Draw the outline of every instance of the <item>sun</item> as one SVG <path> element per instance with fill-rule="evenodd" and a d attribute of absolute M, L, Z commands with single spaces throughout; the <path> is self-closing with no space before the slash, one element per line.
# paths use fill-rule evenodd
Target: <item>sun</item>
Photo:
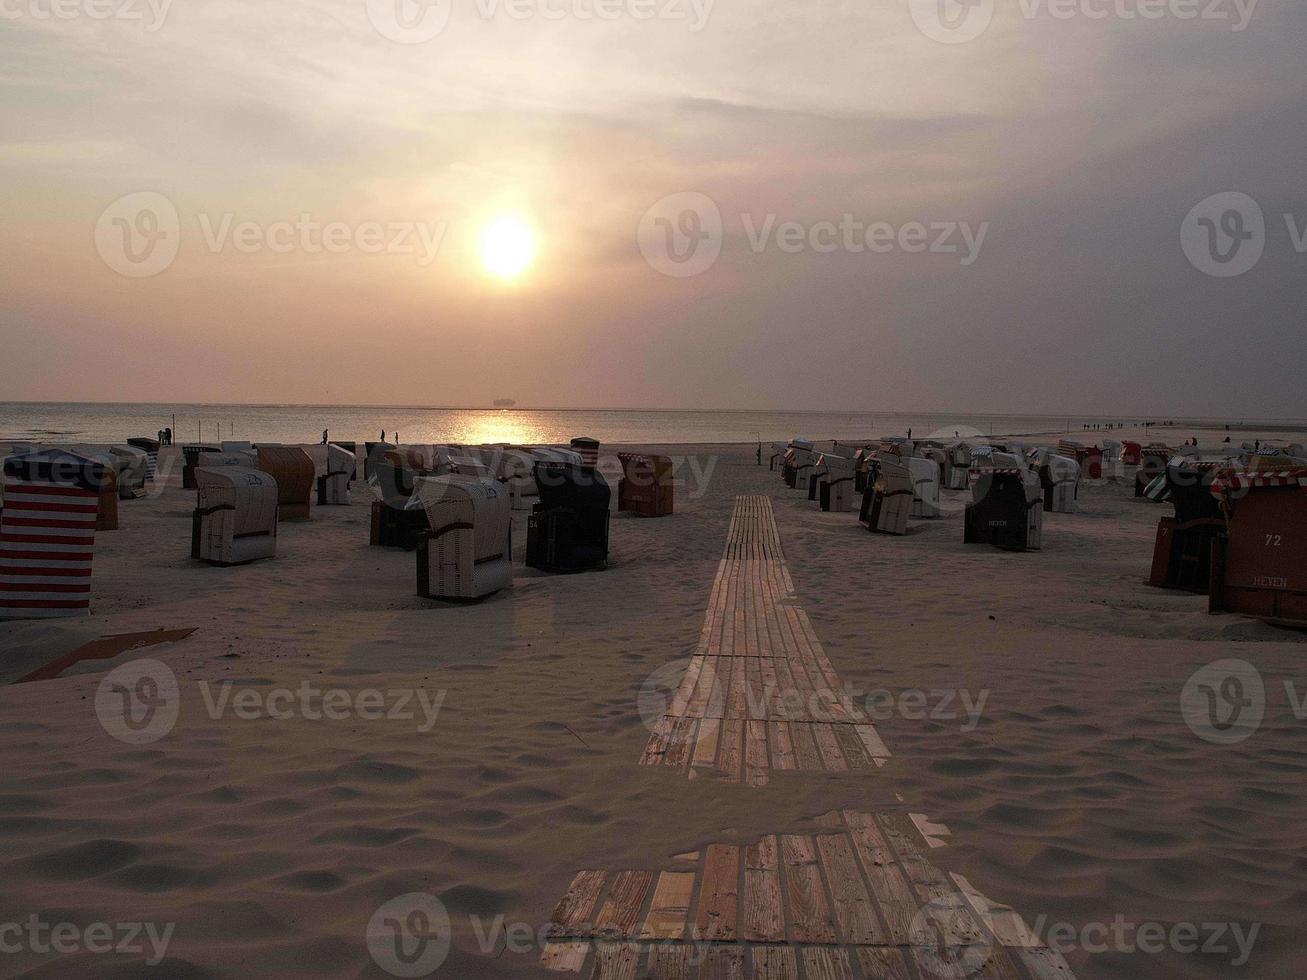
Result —
<path fill-rule="evenodd" d="M 496 218 L 483 231 L 480 241 L 481 260 L 485 270 L 495 277 L 507 281 L 515 280 L 522 276 L 533 263 L 537 248 L 536 237 L 528 223 L 519 217 L 510 215 Z"/>

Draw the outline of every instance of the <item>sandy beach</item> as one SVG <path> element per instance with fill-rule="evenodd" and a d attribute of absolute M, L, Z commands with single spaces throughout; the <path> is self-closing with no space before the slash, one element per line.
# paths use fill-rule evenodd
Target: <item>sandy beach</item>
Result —
<path fill-rule="evenodd" d="M 753 446 L 658 447 L 683 460 L 675 517 L 652 521 L 614 516 L 610 568 L 578 576 L 546 576 L 518 566 L 513 588 L 476 605 L 448 605 L 414 597 L 414 555 L 367 546 L 368 494 L 356 484 L 351 508 L 316 508 L 311 523 L 280 525 L 277 559 L 229 569 L 204 566 L 187 557 L 193 492 L 180 490 L 177 466 L 164 493 L 122 505 L 121 530 L 98 537 L 93 617 L 59 626 L 0 624 L 0 642 L 29 656 L 110 633 L 196 627 L 189 639 L 74 668 L 59 679 L 0 688 L 0 871 L 0 921 L 152 924 L 171 931 L 162 962 L 144 971 L 151 954 L 15 953 L 0 958 L 0 972 L 10 977 L 382 977 L 364 942 L 370 916 L 392 898 L 420 891 L 438 896 L 450 913 L 454 942 L 439 976 L 541 977 L 539 933 L 578 868 L 657 867 L 709 843 L 804 831 L 829 810 L 921 813 L 952 831 L 931 859 L 1019 912 L 1037 932 L 1059 923 L 1231 923 L 1258 928 L 1244 976 L 1300 977 L 1307 851 L 1298 816 L 1307 800 L 1307 755 L 1282 682 L 1300 677 L 1304 637 L 1236 616 L 1209 617 L 1204 598 L 1144 585 L 1159 507 L 1134 499 L 1132 482 L 1085 482 L 1079 515 L 1047 514 L 1043 551 L 1016 555 L 961 544 L 961 493 L 946 492 L 945 515 L 899 538 L 868 534 L 852 514 L 824 514 L 755 462 Z M 881 768 L 837 773 L 774 772 L 763 799 L 758 788 L 637 766 L 650 732 L 641 712 L 641 685 L 695 648 L 736 495 L 768 495 L 798 597 L 837 672 L 871 710 L 892 757 Z M 1256 736 L 1232 748 L 1200 740 L 1180 716 L 1179 693 L 1196 668 L 1229 656 L 1257 664 L 1269 690 L 1265 721 Z M 168 734 L 138 746 L 111 737 L 96 720 L 97 690 L 107 671 L 143 655 L 164 662 L 178 680 L 180 711 Z M 1133 954 L 1069 949 L 1065 957 L 1078 977 L 1227 978 L 1236 952 Z M 525 543 L 524 514 L 515 514 L 514 545 Z"/>

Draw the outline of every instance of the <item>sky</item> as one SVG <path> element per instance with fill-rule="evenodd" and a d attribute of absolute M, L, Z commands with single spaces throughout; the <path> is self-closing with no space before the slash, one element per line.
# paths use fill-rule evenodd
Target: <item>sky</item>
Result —
<path fill-rule="evenodd" d="M 1306 417 L 1307 313 L 1307 5 L 1298 0 L 892 0 L 437 0 L 0 0 L 0 338 L 4 400 L 482 405 L 507 396 L 529 405 Z"/>

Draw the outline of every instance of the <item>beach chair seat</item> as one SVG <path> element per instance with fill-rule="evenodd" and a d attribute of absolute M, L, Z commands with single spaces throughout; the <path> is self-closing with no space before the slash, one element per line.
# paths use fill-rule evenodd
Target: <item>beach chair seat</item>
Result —
<path fill-rule="evenodd" d="M 497 482 L 455 474 L 418 477 L 409 507 L 425 511 L 428 529 L 419 534 L 416 558 L 418 595 L 429 598 L 470 600 L 482 598 L 512 585 L 511 526 L 511 503 L 507 490 Z"/>
<path fill-rule="evenodd" d="M 1016 551 L 1034 551 L 1042 548 L 1042 489 L 1037 476 L 1024 466 L 1011 467 L 972 467 L 969 476 L 974 501 L 967 505 L 964 520 L 964 543 L 989 544 L 1001 550 Z"/>
<path fill-rule="evenodd" d="M 201 456 L 211 453 L 220 453 L 221 449 L 217 446 L 202 444 L 186 444 L 181 447 L 183 458 L 182 484 L 184 489 L 196 489 L 194 470 L 201 465 Z"/>
<path fill-rule="evenodd" d="M 1307 468 L 1295 467 L 1284 470 L 1241 473 L 1230 469 L 1218 473 L 1211 486 L 1227 517 L 1227 534 L 1213 540 L 1212 569 L 1209 596 L 1210 612 L 1239 612 L 1277 625 L 1307 630 Z"/>
<path fill-rule="evenodd" d="M 542 461 L 536 464 L 534 471 L 540 499 L 529 518 L 526 563 L 531 567 L 552 572 L 570 573 L 605 567 L 609 551 L 610 489 L 600 470 L 573 463 Z"/>
<path fill-rule="evenodd" d="M 816 498 L 822 511 L 827 512 L 846 512 L 851 511 L 856 473 L 854 460 L 850 457 L 822 453 L 816 468 Z"/>
<path fill-rule="evenodd" d="M 863 496 L 860 511 L 859 519 L 870 531 L 898 535 L 906 534 L 914 496 L 910 470 L 893 456 L 887 457 L 883 455 L 877 457 L 876 473 Z"/>
<path fill-rule="evenodd" d="M 196 468 L 197 502 L 192 515 L 191 555 L 193 559 L 224 566 L 239 565 L 275 556 L 278 515 L 278 487 L 274 477 L 263 471 L 247 467 L 224 466 L 214 468 L 202 467 Z"/>
<path fill-rule="evenodd" d="M 1045 513 L 1078 513 L 1078 491 L 1080 472 L 1080 466 L 1074 459 L 1051 453 L 1044 453 L 1036 469 L 1043 491 L 1043 504 Z"/>
<path fill-rule="evenodd" d="M 940 468 L 936 461 L 924 457 L 912 456 L 903 461 L 909 470 L 913 485 L 913 502 L 910 516 L 920 518 L 936 518 L 940 516 Z"/>
<path fill-rule="evenodd" d="M 1169 500 L 1175 507 L 1174 516 L 1159 519 L 1148 583 L 1155 587 L 1180 590 L 1206 595 L 1210 588 L 1213 550 L 1216 540 L 1226 535 L 1226 520 L 1217 498 L 1211 491 L 1212 483 L 1222 464 L 1177 457 L 1170 461 L 1162 478 L 1164 489 L 1151 495 Z"/>
<path fill-rule="evenodd" d="M 92 574 L 98 513 L 108 476 L 103 462 L 61 449 L 29 449 L 12 454 L 3 461 L 3 506 L 0 510 L 0 619 L 44 619 L 89 616 L 92 597 Z"/>
<path fill-rule="evenodd" d="M 311 503 L 315 482 L 316 471 L 312 458 L 302 448 L 282 446 L 262 446 L 256 452 L 257 468 L 273 477 L 278 490 L 278 521 L 307 521 L 311 519 Z"/>
<path fill-rule="evenodd" d="M 674 471 L 673 462 L 669 457 L 656 455 L 619 453 L 618 460 L 623 469 L 618 488 L 618 510 L 652 518 L 667 516 L 674 513 Z"/>
<path fill-rule="evenodd" d="M 419 535 L 429 529 L 425 510 L 421 507 L 409 508 L 419 474 L 385 459 L 378 459 L 373 462 L 368 483 L 375 497 L 371 507 L 369 542 L 371 546 L 399 548 L 409 551 L 417 548 Z"/>

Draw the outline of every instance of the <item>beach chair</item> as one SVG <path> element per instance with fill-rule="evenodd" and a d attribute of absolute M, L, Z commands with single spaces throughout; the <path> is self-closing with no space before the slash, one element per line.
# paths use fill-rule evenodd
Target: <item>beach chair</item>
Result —
<path fill-rule="evenodd" d="M 1282 470 L 1246 473 L 1230 470 L 1219 471 L 1210 488 L 1222 504 L 1228 522 L 1226 536 L 1213 539 L 1209 612 L 1238 612 L 1282 626 L 1307 630 L 1307 468 L 1295 467 Z"/>
<path fill-rule="evenodd" d="M 186 444 L 181 447 L 183 458 L 182 485 L 184 489 L 197 489 L 194 474 L 195 469 L 201 464 L 200 457 L 205 454 L 222 452 L 219 447 L 201 444 Z"/>
<path fill-rule="evenodd" d="M 228 453 L 254 452 L 255 447 L 250 441 L 236 441 L 222 441 L 220 444 L 221 452 Z"/>
<path fill-rule="evenodd" d="M 1223 464 L 1176 457 L 1170 461 L 1164 474 L 1165 496 L 1175 507 L 1175 516 L 1162 518 L 1158 524 L 1148 584 L 1156 587 L 1181 590 L 1206 595 L 1210 588 L 1213 548 L 1215 541 L 1226 534 L 1226 521 L 1218 499 L 1211 491 L 1212 482 Z"/>
<path fill-rule="evenodd" d="M 552 572 L 573 573 L 606 566 L 609 547 L 610 489 L 600 470 L 573 463 L 541 461 L 536 464 L 534 471 L 540 499 L 529 518 L 526 563 L 531 567 Z"/>
<path fill-rule="evenodd" d="M 247 467 L 225 466 L 216 468 L 200 467 L 195 471 L 197 485 L 197 503 L 192 515 L 191 555 L 193 559 L 223 566 L 239 565 L 275 556 L 278 515 L 278 488 L 275 478 L 266 472 Z"/>
<path fill-rule="evenodd" d="M 964 490 L 969 489 L 969 473 L 973 460 L 973 445 L 963 440 L 948 447 L 949 464 L 945 477 L 945 485 L 947 489 L 956 490 Z"/>
<path fill-rule="evenodd" d="M 876 473 L 863 496 L 858 520 L 871 531 L 897 535 L 905 535 L 914 498 L 912 478 L 909 468 L 892 457 L 882 456 L 877 457 Z"/>
<path fill-rule="evenodd" d="M 1169 447 L 1157 444 L 1151 444 L 1141 448 L 1139 468 L 1136 472 L 1135 497 L 1146 497 L 1149 486 L 1160 478 L 1164 478 L 1168 462 L 1175 455 Z"/>
<path fill-rule="evenodd" d="M 673 462 L 669 457 L 644 454 L 618 453 L 618 460 L 622 467 L 622 475 L 618 487 L 618 511 L 634 513 L 643 517 L 657 518 L 674 514 L 674 475 Z"/>
<path fill-rule="evenodd" d="M 325 471 L 318 473 L 316 483 L 318 506 L 348 506 L 350 502 L 350 483 L 358 465 L 354 453 L 337 444 L 329 444 L 325 449 L 326 460 Z"/>
<path fill-rule="evenodd" d="M 147 460 L 146 483 L 153 483 L 157 475 L 158 455 L 161 445 L 158 440 L 144 437 L 136 437 L 127 439 L 127 445 L 141 450 L 146 453 Z"/>
<path fill-rule="evenodd" d="M 1016 551 L 1036 551 L 1042 547 L 1042 490 L 1037 476 L 1024 466 L 990 468 L 972 467 L 969 476 L 974 501 L 967 505 L 964 520 L 964 544 L 989 544 L 1001 550 Z"/>
<path fill-rule="evenodd" d="M 108 451 L 115 458 L 117 472 L 118 496 L 120 500 L 142 499 L 147 495 L 147 483 L 149 479 L 149 460 L 145 451 L 136 447 L 124 444 L 110 446 Z"/>
<path fill-rule="evenodd" d="M 825 512 L 848 512 L 852 506 L 856 470 L 854 461 L 851 457 L 823 454 L 819 459 L 815 472 L 819 474 L 816 478 L 817 492 L 816 496 L 821 510 Z"/>
<path fill-rule="evenodd" d="M 914 456 L 903 461 L 909 470 L 913 485 L 913 502 L 910 516 L 921 518 L 936 518 L 940 516 L 940 466 L 935 460 Z"/>
<path fill-rule="evenodd" d="M 1082 475 L 1089 479 L 1101 479 L 1103 475 L 1102 467 L 1103 457 L 1103 451 L 1100 447 L 1086 445 L 1069 439 L 1062 439 L 1059 445 L 1059 454 L 1075 459 L 1080 466 Z"/>
<path fill-rule="evenodd" d="M 788 468 L 786 476 L 786 481 L 790 487 L 806 494 L 808 490 L 816 463 L 817 454 L 813 443 L 805 440 L 795 440 L 791 445 L 791 453 L 787 458 Z"/>
<path fill-rule="evenodd" d="M 769 471 L 775 471 L 779 465 L 783 467 L 786 454 L 790 447 L 786 444 L 777 442 L 773 442 L 771 447 L 772 451 L 769 462 Z"/>
<path fill-rule="evenodd" d="M 1136 441 L 1126 440 L 1122 442 L 1119 454 L 1119 461 L 1125 465 L 1140 465 L 1142 458 L 1142 444 Z"/>
<path fill-rule="evenodd" d="M 580 456 L 581 465 L 588 467 L 597 467 L 600 448 L 600 441 L 587 437 L 577 437 L 570 440 L 570 449 Z"/>
<path fill-rule="evenodd" d="M 410 551 L 417 548 L 419 535 L 429 529 L 425 510 L 421 507 L 409 508 L 419 475 L 388 460 L 380 459 L 373 462 L 368 483 L 376 498 L 371 506 L 369 543 L 375 547 L 395 547 Z"/>
<path fill-rule="evenodd" d="M 3 463 L 4 485 L 3 506 L 0 510 L 0 619 L 39 619 L 89 616 L 92 594 L 92 576 L 97 518 L 107 476 L 103 462 L 63 450 L 33 449 L 9 455 Z"/>
<path fill-rule="evenodd" d="M 265 446 L 257 449 L 257 468 L 273 477 L 278 491 L 278 521 L 307 521 L 311 519 L 311 501 L 314 489 L 316 469 L 311 458 L 303 449 L 296 447 Z"/>
<path fill-rule="evenodd" d="M 413 497 L 407 506 L 411 509 L 421 508 L 425 512 L 428 529 L 418 534 L 416 559 L 417 575 L 417 594 L 426 598 L 478 600 L 512 584 L 511 532 L 511 504 L 507 490 L 497 482 L 454 474 L 417 477 Z"/>
<path fill-rule="evenodd" d="M 1078 489 L 1080 473 L 1080 466 L 1074 459 L 1056 454 L 1046 452 L 1042 454 L 1036 469 L 1043 491 L 1043 504 L 1045 513 L 1078 513 Z"/>

